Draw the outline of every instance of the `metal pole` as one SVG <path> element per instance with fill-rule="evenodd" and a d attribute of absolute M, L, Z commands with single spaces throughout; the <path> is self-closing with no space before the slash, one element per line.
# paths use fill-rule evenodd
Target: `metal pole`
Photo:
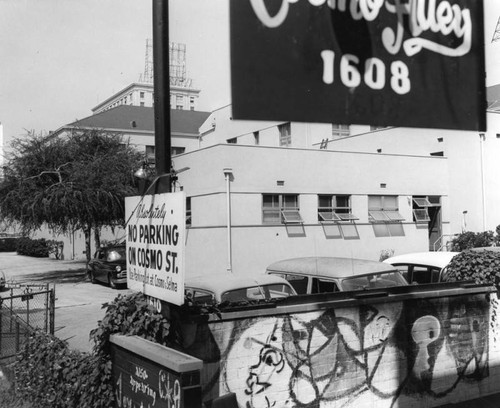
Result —
<path fill-rule="evenodd" d="M 481 181 L 481 185 L 482 207 L 482 231 L 485 231 L 486 218 L 485 199 L 485 188 L 484 167 L 483 158 L 484 142 L 486 137 L 484 133 L 479 133 L 480 139 L 480 151 Z"/>
<path fill-rule="evenodd" d="M 169 84 L 170 80 L 169 65 L 169 19 L 168 6 L 169 0 L 153 0 L 153 60 L 154 82 L 154 104 L 155 126 L 155 163 L 157 176 L 161 176 L 170 173 L 171 162 L 170 97 L 170 89 Z M 156 193 L 163 193 L 171 191 L 170 177 L 160 177 L 157 182 L 156 188 L 154 189 Z"/>
<path fill-rule="evenodd" d="M 225 176 L 226 184 L 227 216 L 227 263 L 228 261 L 227 268 L 228 272 L 232 273 L 232 249 L 231 226 L 231 196 L 230 183 L 230 179 L 232 175 L 232 170 L 226 167 L 223 171 Z"/>

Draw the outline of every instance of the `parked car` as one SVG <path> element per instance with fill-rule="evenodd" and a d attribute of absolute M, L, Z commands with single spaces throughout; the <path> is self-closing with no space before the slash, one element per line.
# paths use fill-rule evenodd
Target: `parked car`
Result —
<path fill-rule="evenodd" d="M 5 289 L 6 283 L 6 278 L 4 273 L 1 269 L 0 272 L 0 291 Z"/>
<path fill-rule="evenodd" d="M 388 258 L 384 262 L 397 268 L 410 284 L 414 284 L 437 283 L 442 281 L 443 276 L 446 272 L 446 268 L 454 256 L 460 252 L 454 252 L 438 251 L 436 252 L 422 252 L 399 255 Z"/>
<path fill-rule="evenodd" d="M 279 277 L 260 274 L 250 276 L 230 273 L 221 273 L 195 277 L 186 277 L 185 284 L 185 295 L 200 305 L 211 305 L 217 303 L 229 302 L 252 301 L 284 298 L 296 294 L 295 290 L 286 280 Z"/>
<path fill-rule="evenodd" d="M 97 250 L 93 259 L 89 262 L 87 271 L 88 276 L 92 283 L 99 281 L 109 284 L 110 287 L 115 288 L 119 286 L 126 286 L 127 281 L 126 260 L 126 245 L 118 245 L 114 246 L 103 247 Z"/>
<path fill-rule="evenodd" d="M 283 277 L 292 285 L 298 294 L 308 294 L 359 290 L 409 285 L 398 270 L 390 265 L 381 262 L 368 260 L 336 257 L 304 257 L 282 260 L 268 266 L 266 270 L 267 274 Z"/>

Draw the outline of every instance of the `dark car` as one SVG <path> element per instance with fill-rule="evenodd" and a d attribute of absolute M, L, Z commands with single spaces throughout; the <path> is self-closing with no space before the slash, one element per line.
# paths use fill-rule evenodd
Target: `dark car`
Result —
<path fill-rule="evenodd" d="M 6 284 L 6 280 L 4 272 L 1 269 L 0 272 L 0 291 L 5 289 Z"/>
<path fill-rule="evenodd" d="M 117 288 L 117 286 L 126 286 L 127 282 L 126 259 L 126 245 L 121 245 L 119 246 L 113 246 L 103 247 L 97 250 L 93 259 L 89 262 L 88 269 L 88 276 L 92 283 L 99 281 L 109 284 L 113 288 Z"/>

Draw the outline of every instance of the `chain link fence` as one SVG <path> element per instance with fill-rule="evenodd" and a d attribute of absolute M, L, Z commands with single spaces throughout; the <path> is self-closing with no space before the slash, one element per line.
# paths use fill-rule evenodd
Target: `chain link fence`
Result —
<path fill-rule="evenodd" d="M 47 333 L 54 334 L 55 285 L 45 285 L 19 285 L 10 288 L 10 295 L 0 297 L 0 362 L 14 357 L 21 348 L 32 330 L 37 329 L 43 330 Z"/>

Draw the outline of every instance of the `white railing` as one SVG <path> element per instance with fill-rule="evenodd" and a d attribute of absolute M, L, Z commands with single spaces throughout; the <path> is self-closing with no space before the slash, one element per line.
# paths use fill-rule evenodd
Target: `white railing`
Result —
<path fill-rule="evenodd" d="M 433 250 L 436 251 L 441 251 L 445 250 L 448 251 L 450 247 L 448 247 L 451 243 L 451 238 L 455 237 L 458 234 L 442 234 L 433 244 Z M 447 239 L 445 241 L 445 238 L 449 238 Z"/>

